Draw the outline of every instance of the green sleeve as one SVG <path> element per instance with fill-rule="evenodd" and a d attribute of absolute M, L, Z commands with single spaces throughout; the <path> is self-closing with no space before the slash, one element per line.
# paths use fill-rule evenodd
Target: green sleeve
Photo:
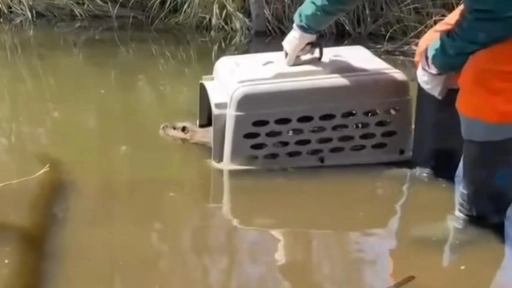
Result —
<path fill-rule="evenodd" d="M 299 29 L 306 33 L 315 34 L 326 28 L 344 13 L 351 11 L 361 0 L 305 0 L 303 4 L 299 7 L 294 16 L 294 21 Z"/>
<path fill-rule="evenodd" d="M 506 40 L 512 38 L 512 0 L 497 0 L 493 1 L 485 0 L 467 0 L 464 4 L 464 11 L 453 29 L 441 35 L 438 43 L 434 45 L 438 47 L 428 48 L 434 50 L 430 52 L 432 65 L 442 74 L 455 73 L 460 72 L 467 61 L 472 54 L 488 47 Z"/>

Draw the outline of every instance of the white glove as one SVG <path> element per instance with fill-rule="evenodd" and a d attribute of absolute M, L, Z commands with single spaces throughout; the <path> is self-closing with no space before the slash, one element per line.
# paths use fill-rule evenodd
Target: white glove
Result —
<path fill-rule="evenodd" d="M 416 72 L 418 82 L 422 88 L 430 94 L 434 96 L 439 99 L 443 99 L 447 89 L 446 84 L 445 85 L 447 79 L 445 75 L 435 75 L 428 72 L 420 66 Z"/>
<path fill-rule="evenodd" d="M 434 67 L 428 62 L 428 56 L 424 56 L 416 72 L 417 80 L 421 87 L 430 94 L 434 96 L 439 99 L 443 99 L 446 93 L 449 84 L 449 80 L 447 76 L 438 74 Z"/>
<path fill-rule="evenodd" d="M 293 65 L 297 57 L 310 53 L 311 47 L 308 47 L 307 44 L 316 40 L 317 36 L 314 34 L 308 34 L 303 32 L 294 24 L 292 29 L 285 38 L 282 43 L 283 48 L 286 55 L 286 65 L 291 66 Z"/>

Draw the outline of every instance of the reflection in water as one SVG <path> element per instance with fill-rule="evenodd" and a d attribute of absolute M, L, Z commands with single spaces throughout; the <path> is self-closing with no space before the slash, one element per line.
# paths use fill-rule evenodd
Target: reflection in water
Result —
<path fill-rule="evenodd" d="M 403 232 L 419 224 L 441 219 L 453 209 L 452 188 L 437 182 L 408 179 L 404 185 L 405 172 L 386 168 L 322 169 L 290 172 L 252 173 L 220 178 L 203 161 L 209 156 L 200 148 L 164 141 L 157 133 L 162 122 L 195 121 L 198 79 L 212 71 L 212 46 L 181 37 L 128 33 L 83 33 L 59 34 L 49 31 L 0 33 L 0 121 L 0 174 L 3 179 L 16 179 L 30 174 L 36 169 L 31 157 L 31 151 L 48 151 L 72 167 L 79 191 L 68 201 L 65 225 L 53 240 L 52 250 L 59 255 L 46 273 L 51 288 L 113 287 L 117 288 L 166 287 L 230 288 L 315 287 L 385 287 L 411 274 L 418 277 L 410 287 L 474 287 L 473 283 L 491 283 L 494 276 L 496 288 L 509 283 L 510 253 L 509 245 L 499 274 L 496 269 L 502 262 L 504 246 L 490 242 L 471 248 L 449 268 L 441 267 L 442 245 L 417 245 Z M 24 227 L 33 222 L 29 205 L 36 195 L 32 186 L 12 186 L 0 192 L 0 222 L 16 227 Z M 32 260 L 16 237 L 0 232 L 0 287 L 15 288 L 16 278 L 29 276 L 27 266 L 15 264 Z"/>
<path fill-rule="evenodd" d="M 316 286 L 300 285 L 301 281 L 293 281 L 293 275 L 289 275 L 289 281 L 297 284 L 292 287 L 339 287 L 343 286 L 356 287 L 387 287 L 395 283 L 392 276 L 393 262 L 389 253 L 397 246 L 396 236 L 401 212 L 401 208 L 407 197 L 409 184 L 405 184 L 402 197 L 396 205 L 396 213 L 385 228 L 379 229 L 371 229 L 359 232 L 337 231 L 315 231 L 307 232 L 311 243 L 310 247 L 301 247 L 305 249 L 311 249 L 311 259 L 305 259 L 305 263 L 310 262 L 308 269 L 302 273 L 312 273 Z M 282 237 L 283 246 L 288 245 L 287 240 L 293 242 L 293 240 Z M 284 260 L 282 266 L 293 265 L 293 258 L 291 264 Z M 330 212 L 335 215 L 335 211 Z"/>
<path fill-rule="evenodd" d="M 258 177 L 232 177 L 225 182 L 223 208 L 216 205 L 210 207 L 209 227 L 217 227 L 205 242 L 218 244 L 208 251 L 202 251 L 203 267 L 209 281 L 208 287 L 388 287 L 412 274 L 428 287 L 467 287 L 471 282 L 488 283 L 482 287 L 510 287 L 508 251 L 499 272 L 495 275 L 501 260 L 503 246 L 488 242 L 475 246 L 463 247 L 462 256 L 448 267 L 442 266 L 443 244 L 428 247 L 419 246 L 400 231 L 400 225 L 405 211 L 419 208 L 410 206 L 412 200 L 424 206 L 429 204 L 421 199 L 413 199 L 425 189 L 433 193 L 434 182 L 424 186 L 424 179 L 415 179 L 412 172 L 400 171 L 381 174 L 365 170 L 352 173 L 337 173 L 337 179 L 326 176 L 316 175 L 309 177 L 302 175 L 266 175 L 265 189 L 257 188 Z M 349 203 L 342 203 L 348 198 L 356 203 L 364 199 L 370 203 L 375 196 L 380 205 L 370 204 L 371 212 L 360 208 L 352 211 Z M 348 194 L 336 184 L 346 183 L 349 178 L 352 182 L 348 185 L 358 190 L 359 196 Z M 378 225 L 374 218 L 381 218 L 389 213 L 388 221 L 381 227 L 369 228 Z M 322 191 L 310 189 L 328 178 L 332 185 L 324 185 Z M 449 198 L 436 197 L 432 200 L 447 202 L 445 213 L 449 212 Z M 358 218 L 355 214 L 365 214 L 369 212 L 374 215 L 368 218 Z M 321 220 L 313 219 L 319 212 L 329 216 Z M 405 255 L 397 251 L 400 241 L 405 248 Z M 272 204 L 278 202 L 280 213 L 276 213 Z M 372 178 L 373 182 L 361 183 L 357 181 Z M 296 198 L 308 199 L 308 205 Z M 478 260 L 483 260 L 485 266 L 479 265 Z M 328 202 L 338 203 L 329 207 Z M 388 207 L 393 207 L 394 212 L 388 211 Z M 355 226 L 347 222 L 358 222 Z M 452 197 L 445 191 L 447 197 Z"/>
<path fill-rule="evenodd" d="M 235 190 L 227 188 L 223 192 L 233 194 L 223 196 L 233 203 L 224 203 L 233 206 L 222 213 L 221 207 L 215 206 L 208 208 L 207 217 L 211 222 L 206 242 L 196 246 L 209 248 L 199 252 L 205 276 L 209 282 L 209 287 L 327 287 L 387 287 L 401 279 L 393 279 L 393 262 L 390 253 L 397 245 L 397 233 L 403 206 L 409 193 L 409 173 L 405 173 L 407 183 L 398 191 L 379 192 L 385 193 L 384 198 L 395 199 L 395 203 L 382 203 L 396 208 L 390 219 L 385 227 L 354 231 L 340 231 L 338 221 L 350 221 L 349 215 L 343 211 L 343 205 L 341 201 L 335 210 L 330 209 L 321 212 L 328 215 L 320 230 L 308 224 L 308 213 L 304 213 L 301 218 L 293 220 L 305 223 L 304 227 L 296 226 L 292 229 L 285 228 L 292 223 L 286 223 L 287 213 L 298 208 L 288 205 L 298 196 L 284 191 L 295 191 L 297 179 L 292 176 L 283 176 L 291 182 L 268 186 L 264 185 L 272 194 L 265 195 L 268 202 L 280 201 L 282 215 L 272 214 L 275 219 L 269 219 L 265 223 L 280 222 L 272 229 L 261 229 L 257 227 L 240 227 L 240 220 L 251 214 L 250 218 L 266 217 L 266 207 L 257 205 L 262 203 L 250 195 L 244 195 L 250 199 L 237 198 L 235 194 L 245 193 L 244 188 L 252 182 L 249 177 L 236 184 L 237 178 L 229 179 L 235 182 L 225 185 L 238 186 Z M 258 215 L 243 209 L 237 212 L 236 205 L 246 205 L 249 200 L 262 212 Z M 340 201 L 341 192 L 337 195 L 331 193 L 332 198 L 320 201 L 310 200 L 312 205 L 322 211 L 322 201 Z M 300 183 L 307 186 L 319 181 L 316 177 Z M 368 190 L 364 196 L 375 197 L 374 191 Z M 288 194 L 289 202 L 282 194 Z M 231 223 L 235 223 L 240 228 L 235 228 Z M 232 212 L 239 213 L 235 217 Z M 358 221 L 355 217 L 352 221 Z"/>
<path fill-rule="evenodd" d="M 381 287 L 388 287 L 402 279 L 394 279 L 393 274 L 393 260 L 390 254 L 397 244 L 397 233 L 402 212 L 402 206 L 406 201 L 409 191 L 410 172 L 407 176 L 403 189 L 403 195 L 395 205 L 396 213 L 389 221 L 386 227 L 379 229 L 372 229 L 360 232 L 351 232 L 344 234 L 331 232 L 315 235 L 314 248 L 319 253 L 314 253 L 316 259 L 314 261 L 317 273 L 318 280 L 323 284 L 322 287 L 341 287 L 341 286 L 374 288 Z M 348 253 L 339 250 L 339 245 L 337 240 L 340 236 L 345 237 L 348 245 Z M 340 265 L 339 260 L 345 258 L 349 258 L 352 263 Z M 340 271 L 339 267 L 355 267 L 358 271 L 353 271 L 356 269 L 348 269 L 344 271 Z"/>

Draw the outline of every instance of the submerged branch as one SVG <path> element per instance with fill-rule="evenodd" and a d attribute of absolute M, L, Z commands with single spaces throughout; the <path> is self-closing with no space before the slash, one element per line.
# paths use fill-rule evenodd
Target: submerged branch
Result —
<path fill-rule="evenodd" d="M 32 179 L 46 172 L 50 169 L 49 164 L 42 169 L 42 170 L 31 176 L 26 177 L 8 182 L 0 183 L 0 188 L 6 186 L 6 185 L 15 184 L 23 181 Z"/>

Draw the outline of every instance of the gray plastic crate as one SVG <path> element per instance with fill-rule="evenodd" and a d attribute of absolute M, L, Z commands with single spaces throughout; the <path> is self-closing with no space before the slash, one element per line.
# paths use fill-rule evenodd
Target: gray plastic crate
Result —
<path fill-rule="evenodd" d="M 409 90 L 409 81 L 405 75 L 361 46 L 325 47 L 321 61 L 313 59 L 306 64 L 291 67 L 285 66 L 282 52 L 261 53 L 221 57 L 215 64 L 213 75 L 204 77 L 200 83 L 199 127 L 213 127 L 212 144 L 212 161 L 215 166 L 225 169 L 328 166 L 392 162 L 406 160 L 411 157 L 412 132 L 412 101 Z"/>

